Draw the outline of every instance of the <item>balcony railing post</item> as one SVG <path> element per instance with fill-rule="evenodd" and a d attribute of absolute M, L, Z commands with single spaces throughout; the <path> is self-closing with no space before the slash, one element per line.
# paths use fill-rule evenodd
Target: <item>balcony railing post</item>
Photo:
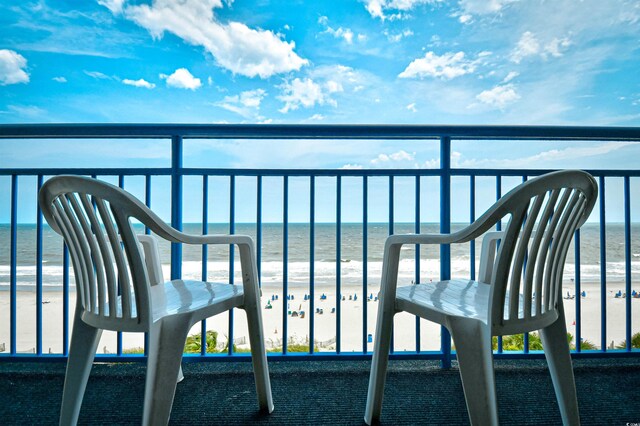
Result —
<path fill-rule="evenodd" d="M 629 176 L 625 176 L 623 182 L 624 204 L 624 229 L 625 251 L 624 260 L 625 258 L 625 286 L 626 298 L 625 302 L 626 314 L 625 330 L 626 350 L 631 352 L 632 346 L 632 303 L 631 305 L 632 289 L 631 234 L 631 209 L 630 180 Z"/>
<path fill-rule="evenodd" d="M 182 230 L 182 194 L 183 188 L 182 183 L 183 149 L 182 136 L 172 135 L 171 156 L 171 226 L 178 230 Z M 182 247 L 180 243 L 171 243 L 171 279 L 181 279 Z"/>
<path fill-rule="evenodd" d="M 11 329 L 10 336 L 10 354 L 15 355 L 17 351 L 17 263 L 17 225 L 18 183 L 18 178 L 15 174 L 11 176 L 11 188 L 10 225 L 10 325 Z"/>
<path fill-rule="evenodd" d="M 445 136 L 440 138 L 440 166 L 441 170 L 440 187 L 440 232 L 444 234 L 450 233 L 451 229 L 450 225 L 451 221 L 451 137 Z M 450 245 L 440 245 L 440 276 L 441 280 L 446 280 L 450 279 L 451 265 L 451 256 Z M 451 368 L 451 339 L 450 334 L 444 326 L 441 329 L 442 368 Z"/>

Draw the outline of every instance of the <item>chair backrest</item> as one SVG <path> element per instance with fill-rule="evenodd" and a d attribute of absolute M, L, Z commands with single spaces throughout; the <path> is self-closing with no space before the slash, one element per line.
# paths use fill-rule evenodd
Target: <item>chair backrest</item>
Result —
<path fill-rule="evenodd" d="M 147 331 L 151 321 L 149 285 L 149 273 L 142 249 L 129 218 L 148 215 L 157 218 L 150 210 L 135 198 L 120 188 L 98 180 L 77 176 L 58 176 L 50 179 L 43 185 L 39 194 L 39 204 L 47 221 L 54 230 L 63 236 L 71 257 L 76 283 L 78 312 L 84 321 L 97 327 L 125 331 Z"/>
<path fill-rule="evenodd" d="M 597 183 L 591 175 L 583 171 L 567 170 L 547 174 L 530 180 L 515 188 L 499 200 L 478 222 L 486 221 L 493 224 L 509 215 L 509 220 L 500 239 L 490 274 L 491 294 L 490 307 L 492 332 L 499 335 L 519 333 L 539 329 L 555 321 L 558 317 L 562 302 L 561 294 L 564 265 L 569 247 L 575 232 L 586 220 L 594 207 L 597 197 Z"/>

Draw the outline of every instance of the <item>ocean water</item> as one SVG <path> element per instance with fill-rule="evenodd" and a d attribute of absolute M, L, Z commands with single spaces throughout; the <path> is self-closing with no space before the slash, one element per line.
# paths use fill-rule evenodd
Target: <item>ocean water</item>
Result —
<path fill-rule="evenodd" d="M 312 278 L 316 286 L 335 286 L 338 274 L 342 286 L 362 286 L 364 275 L 363 224 L 341 224 L 339 253 L 338 250 L 336 224 L 315 224 L 314 257 L 314 275 L 310 275 L 311 263 L 310 224 L 288 224 L 287 282 L 289 286 L 308 286 Z M 262 286 L 278 288 L 282 286 L 285 272 L 283 238 L 284 232 L 282 224 L 263 224 L 260 271 Z M 19 225 L 17 229 L 17 285 L 20 290 L 36 289 L 36 225 Z M 62 239 L 45 225 L 43 232 L 43 289 L 58 290 L 63 286 Z M 601 273 L 600 254 L 600 232 L 598 224 L 585 224 L 581 230 L 581 278 L 583 282 L 599 282 Z M 624 224 L 613 223 L 606 226 L 606 274 L 608 282 L 617 283 L 625 280 L 625 259 Z M 366 252 L 368 285 L 377 286 L 380 280 L 384 242 L 390 231 L 387 223 L 372 223 L 367 226 L 367 241 Z M 209 246 L 208 250 L 206 279 L 214 281 L 230 281 L 229 247 L 225 246 Z M 420 281 L 438 280 L 439 272 L 439 246 L 422 246 L 420 254 Z M 202 279 L 202 251 L 200 247 L 185 245 L 183 249 L 183 278 Z M 9 225 L 0 225 L 0 290 L 8 288 L 10 278 Z M 452 277 L 468 278 L 470 274 L 470 244 L 452 245 Z M 631 277 L 633 282 L 638 282 L 640 275 L 640 224 L 632 224 L 631 229 Z M 405 281 L 416 280 L 414 246 L 404 246 L 402 254 L 400 278 Z M 161 241 L 160 248 L 165 277 L 169 277 L 170 244 Z M 234 233 L 251 235 L 256 241 L 256 224 L 236 224 Z M 574 278 L 574 251 L 571 247 L 565 268 L 565 280 Z M 401 223 L 394 225 L 393 233 L 410 233 L 415 231 L 414 224 Z M 209 224 L 207 233 L 229 233 L 229 224 Z M 202 224 L 186 224 L 183 231 L 195 234 L 202 234 Z M 421 233 L 438 233 L 439 224 L 421 224 Z M 233 279 L 239 283 L 240 266 L 236 252 Z M 479 264 L 480 241 L 476 241 L 476 272 Z M 452 231 L 459 229 L 465 225 L 453 224 Z M 73 287 L 73 277 L 69 280 Z"/>

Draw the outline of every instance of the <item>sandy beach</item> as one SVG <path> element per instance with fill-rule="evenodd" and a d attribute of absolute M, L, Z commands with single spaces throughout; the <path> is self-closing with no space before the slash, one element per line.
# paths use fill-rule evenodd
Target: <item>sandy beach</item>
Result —
<path fill-rule="evenodd" d="M 366 301 L 370 295 L 377 296 L 378 286 L 370 286 L 367 295 L 363 298 L 362 287 L 344 286 L 342 293 L 345 300 L 340 302 L 341 328 L 340 352 L 362 351 L 363 312 L 365 302 L 367 309 L 367 334 L 374 336 L 378 302 L 374 300 Z M 320 351 L 335 351 L 336 322 L 337 312 L 331 313 L 336 306 L 335 287 L 318 286 L 315 290 L 314 319 L 315 342 Z M 61 291 L 43 292 L 43 336 L 42 353 L 61 353 L 63 336 L 63 301 Z M 287 302 L 287 339 L 296 343 L 308 344 L 310 333 L 310 300 L 304 300 L 305 294 L 310 294 L 309 289 L 293 288 L 288 292 L 292 299 Z M 17 352 L 34 352 L 36 345 L 36 293 L 29 291 L 18 291 L 17 296 Z M 283 336 L 283 295 L 281 289 L 270 286 L 263 289 L 262 308 L 265 338 L 268 348 L 281 347 Z M 586 297 L 580 297 L 582 338 L 600 347 L 601 339 L 600 283 L 583 283 L 581 289 L 586 292 Z M 616 345 L 625 339 L 626 300 L 613 297 L 618 290 L 624 291 L 624 283 L 608 283 L 606 294 L 607 326 L 606 335 L 608 347 L 613 341 Z M 394 350 L 415 350 L 415 317 L 405 313 L 395 316 Z M 10 334 L 9 318 L 10 308 L 9 291 L 1 291 L 0 296 L 0 349 L 9 350 Z M 440 350 L 440 327 L 421 319 L 421 350 Z M 234 337 L 237 347 L 244 348 L 243 338 L 247 337 L 246 318 L 242 310 L 234 310 Z M 219 331 L 219 342 L 227 341 L 229 318 L 228 314 L 222 314 L 207 320 L 207 329 Z M 576 330 L 576 299 L 564 300 L 567 325 L 567 330 L 575 336 Z M 99 346 L 99 353 L 116 353 L 116 335 L 112 332 L 105 332 Z M 143 346 L 143 335 L 138 333 L 123 333 L 123 349 Z M 640 299 L 632 299 L 632 332 L 640 332 Z M 574 294 L 573 283 L 566 283 L 563 287 L 563 295 Z M 69 298 L 70 314 L 72 318 L 76 293 L 70 292 Z M 193 327 L 192 333 L 200 333 L 200 324 Z M 366 346 L 370 351 L 373 346 L 372 342 Z M 320 299 L 324 293 L 327 299 Z M 299 312 L 304 310 L 304 318 Z M 272 300 L 277 294 L 278 300 Z"/>

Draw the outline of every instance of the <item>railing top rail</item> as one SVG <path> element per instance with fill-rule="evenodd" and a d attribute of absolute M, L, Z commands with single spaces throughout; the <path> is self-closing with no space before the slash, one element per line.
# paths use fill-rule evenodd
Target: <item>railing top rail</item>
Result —
<path fill-rule="evenodd" d="M 640 141 L 640 127 L 541 126 L 424 125 L 363 125 L 332 124 L 322 125 L 275 124 L 152 124 L 0 124 L 0 139 L 57 138 L 170 138 L 177 135 L 187 138 L 245 139 L 431 139 L 450 137 L 454 139 L 492 140 L 501 139 L 548 140 Z"/>
<path fill-rule="evenodd" d="M 341 169 L 337 168 L 315 169 L 275 168 L 264 169 L 244 168 L 195 168 L 183 167 L 176 173 L 183 176 L 208 176 L 279 177 L 283 176 L 294 177 L 333 177 L 337 176 L 348 177 L 389 177 L 439 176 L 443 173 L 441 168 L 383 169 Z M 72 167 L 40 168 L 0 168 L 0 176 L 9 176 L 13 175 L 22 176 L 51 176 L 63 174 L 70 174 L 90 176 L 171 176 L 173 171 L 170 167 L 162 168 L 76 168 Z M 498 169 L 494 168 L 480 169 L 452 168 L 449 173 L 453 176 L 473 176 L 477 177 L 514 176 L 535 176 L 557 170 L 556 168 L 536 169 Z M 615 177 L 640 177 L 640 169 L 584 169 L 594 176 Z"/>

